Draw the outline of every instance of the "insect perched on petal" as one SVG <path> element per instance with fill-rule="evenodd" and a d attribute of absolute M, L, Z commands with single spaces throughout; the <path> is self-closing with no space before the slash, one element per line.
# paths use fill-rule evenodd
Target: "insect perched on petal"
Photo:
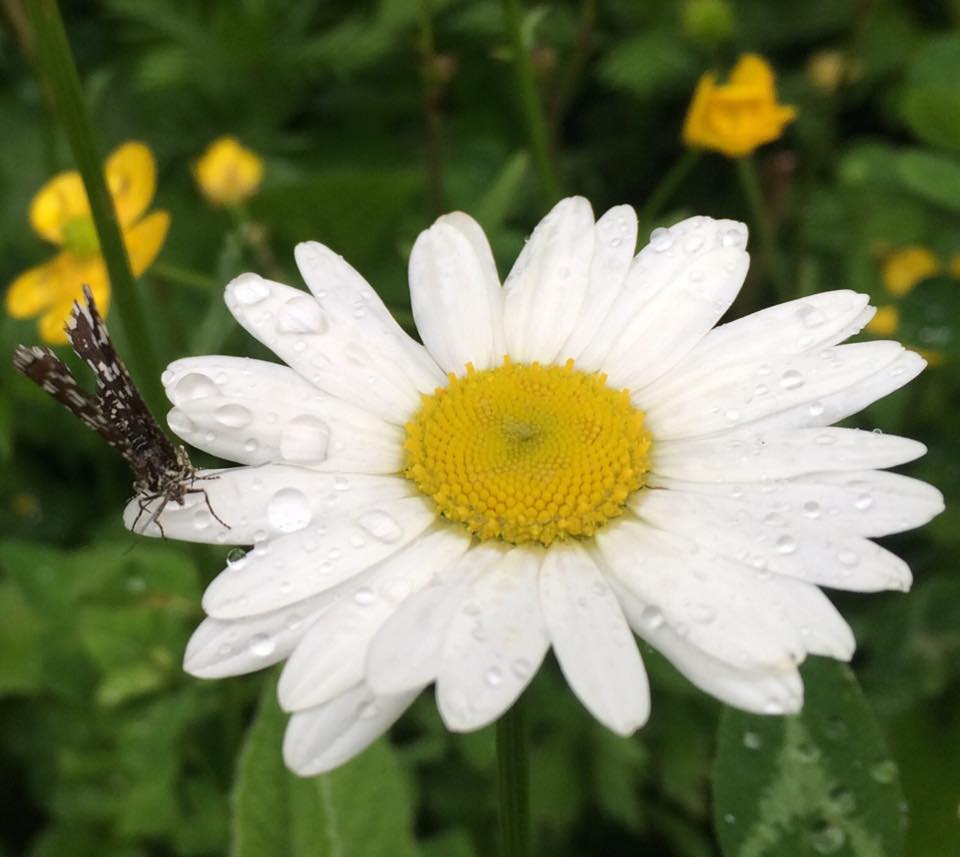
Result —
<path fill-rule="evenodd" d="M 137 389 L 126 367 L 116 352 L 106 327 L 97 309 L 91 290 L 84 287 L 85 306 L 76 301 L 66 325 L 67 336 L 77 355 L 85 361 L 95 376 L 97 387 L 95 396 L 82 389 L 70 371 L 50 348 L 20 345 L 14 350 L 13 361 L 15 368 L 43 389 L 119 452 L 134 474 L 134 489 L 139 498 L 141 515 L 152 501 L 159 500 L 157 507 L 151 511 L 144 527 L 156 520 L 169 502 L 182 504 L 188 494 L 200 494 L 206 499 L 206 490 L 194 487 L 196 480 L 212 477 L 198 476 L 184 447 L 173 445 L 161 429 Z M 210 507 L 210 514 L 226 526 Z"/>

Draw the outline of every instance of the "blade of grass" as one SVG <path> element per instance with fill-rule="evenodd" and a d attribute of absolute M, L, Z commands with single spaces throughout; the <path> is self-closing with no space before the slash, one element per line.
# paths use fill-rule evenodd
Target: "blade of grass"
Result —
<path fill-rule="evenodd" d="M 81 84 L 58 4 L 55 0 L 27 0 L 30 19 L 34 32 L 38 65 L 49 86 L 58 118 L 62 123 L 86 190 L 92 215 L 112 289 L 112 293 L 126 340 L 129 344 L 131 362 L 146 401 L 153 408 L 158 408 L 165 401 L 160 384 L 159 362 L 133 278 L 112 199 L 108 190 L 92 121 L 83 97 Z"/>

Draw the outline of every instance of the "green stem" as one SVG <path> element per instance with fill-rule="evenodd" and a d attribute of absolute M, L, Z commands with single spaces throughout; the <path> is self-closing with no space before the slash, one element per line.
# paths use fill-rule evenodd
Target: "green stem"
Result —
<path fill-rule="evenodd" d="M 640 234 L 644 235 L 649 231 L 663 206 L 672 196 L 683 181 L 701 159 L 702 150 L 696 149 L 687 149 L 662 178 L 652 191 L 641 210 L 639 221 L 641 229 Z"/>
<path fill-rule="evenodd" d="M 498 766 L 499 823 L 502 857 L 527 857 L 530 851 L 529 775 L 527 751 L 527 735 L 522 698 L 518 698 L 510 710 L 496 722 L 496 739 Z"/>
<path fill-rule="evenodd" d="M 147 402 L 155 407 L 164 401 L 159 378 L 159 362 L 134 282 L 113 203 L 106 184 L 92 120 L 83 98 L 81 83 L 56 0 L 28 0 L 28 7 L 35 38 L 38 64 L 50 88 L 56 111 L 63 125 L 85 188 L 120 320 Z"/>
<path fill-rule="evenodd" d="M 443 128 L 441 110 L 443 87 L 438 75 L 433 33 L 431 0 L 419 0 L 419 22 L 420 34 L 418 42 L 420 57 L 423 92 L 423 103 L 427 149 L 428 182 L 434 217 L 440 216 L 445 209 L 444 183 L 442 151 Z"/>
<path fill-rule="evenodd" d="M 156 262 L 151 266 L 150 273 L 157 278 L 173 285 L 182 286 L 210 293 L 215 287 L 215 280 L 209 276 L 183 267 L 160 262 Z"/>
<path fill-rule="evenodd" d="M 549 204 L 556 202 L 562 195 L 550 148 L 547 122 L 543 102 L 534 77 L 529 51 L 523 36 L 520 0 L 503 0 L 504 23 L 511 42 L 517 83 L 533 155 L 540 173 L 545 195 Z"/>
<path fill-rule="evenodd" d="M 759 178 L 754 161 L 750 157 L 736 158 L 737 170 L 742 189 L 749 207 L 753 226 L 758 234 L 763 265 L 773 285 L 777 298 L 787 300 L 792 296 L 779 253 L 777 249 L 771 220 L 765 206 Z"/>

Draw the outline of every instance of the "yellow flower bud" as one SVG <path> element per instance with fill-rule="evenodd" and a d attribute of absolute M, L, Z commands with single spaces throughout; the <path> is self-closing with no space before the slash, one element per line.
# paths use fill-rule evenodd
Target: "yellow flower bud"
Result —
<path fill-rule="evenodd" d="M 885 305 L 879 307 L 876 313 L 867 325 L 867 330 L 871 333 L 879 337 L 891 336 L 895 334 L 899 325 L 900 316 L 899 311 L 894 305 Z"/>
<path fill-rule="evenodd" d="M 795 118 L 796 108 L 777 103 L 773 71 L 769 64 L 758 55 L 748 54 L 741 57 L 731 72 L 728 84 L 717 85 L 714 72 L 707 72 L 700 78 L 684 122 L 683 141 L 687 146 L 711 149 L 731 157 L 743 157 L 749 155 L 760 145 L 778 139 L 786 125 Z"/>
<path fill-rule="evenodd" d="M 242 202 L 256 193 L 262 180 L 264 167 L 262 159 L 254 152 L 244 147 L 233 137 L 224 136 L 211 143 L 194 167 L 194 175 L 200 190 L 213 205 L 228 206 Z"/>

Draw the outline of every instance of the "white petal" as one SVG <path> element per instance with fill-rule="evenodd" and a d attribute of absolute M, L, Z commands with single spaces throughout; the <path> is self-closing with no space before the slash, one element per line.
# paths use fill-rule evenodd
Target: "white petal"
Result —
<path fill-rule="evenodd" d="M 801 709 L 803 700 L 803 686 L 797 667 L 792 664 L 785 664 L 778 668 L 754 669 L 738 668 L 715 658 L 680 635 L 664 622 L 651 622 L 649 617 L 658 615 L 657 611 L 639 600 L 626 590 L 618 586 L 617 591 L 624 612 L 633 630 L 658 650 L 685 676 L 694 684 L 723 702 L 744 710 L 760 714 L 779 714 L 796 713 Z"/>
<path fill-rule="evenodd" d="M 302 277 L 333 325 L 344 332 L 349 341 L 361 341 L 373 352 L 399 368 L 411 380 L 419 391 L 428 394 L 445 381 L 442 373 L 424 347 L 411 338 L 395 320 L 376 292 L 356 270 L 339 255 L 318 242 L 303 242 L 295 247 L 295 258 Z"/>
<path fill-rule="evenodd" d="M 541 607 L 548 634 L 566 680 L 586 708 L 607 727 L 621 735 L 629 735 L 645 723 L 650 712 L 650 695 L 646 674 L 635 642 L 617 600 L 590 555 L 576 542 L 553 544 L 548 551 L 540 572 L 540 591 Z"/>
<path fill-rule="evenodd" d="M 629 504 L 634 513 L 653 526 L 686 537 L 704 548 L 756 569 L 836 588 L 860 591 L 909 588 L 911 577 L 907 565 L 896 556 L 862 537 L 829 527 L 822 527 L 796 513 L 788 514 L 727 497 L 659 489 L 639 491 Z"/>
<path fill-rule="evenodd" d="M 838 290 L 813 295 L 770 307 L 717 327 L 709 332 L 671 373 L 643 392 L 651 400 L 661 401 L 665 393 L 681 391 L 701 377 L 707 368 L 712 372 L 732 364 L 758 362 L 775 357 L 801 353 L 833 344 L 856 332 L 850 326 L 861 319 L 870 297 L 847 290 Z"/>
<path fill-rule="evenodd" d="M 446 633 L 436 685 L 438 709 L 448 730 L 469 731 L 490 724 L 512 705 L 537 671 L 549 645 L 540 612 L 538 592 L 538 573 L 544 552 L 536 548 L 516 547 L 500 561 L 475 577 Z"/>
<path fill-rule="evenodd" d="M 289 720 L 283 743 L 283 754 L 286 765 L 298 775 L 306 777 L 315 776 L 332 770 L 356 756 L 387 731 L 413 702 L 421 689 L 396 695 L 376 695 L 364 685 L 358 685 L 323 705 L 295 713 Z"/>
<path fill-rule="evenodd" d="M 823 408 L 822 400 L 836 393 L 855 390 L 866 378 L 890 366 L 905 350 L 896 342 L 865 342 L 783 357 L 768 358 L 749 364 L 735 364 L 722 368 L 707 365 L 699 378 L 684 389 L 666 397 L 650 400 L 642 397 L 648 425 L 655 438 L 670 439 L 708 435 L 740 425 L 745 426 L 770 416 L 792 411 L 808 414 Z"/>
<path fill-rule="evenodd" d="M 656 380 L 682 359 L 708 332 L 728 308 L 741 288 L 749 263 L 749 257 L 745 250 L 746 230 L 740 223 L 700 218 L 673 227 L 678 233 L 670 248 L 653 252 L 655 256 L 677 255 L 667 268 L 656 257 L 648 262 L 644 250 L 635 263 L 640 278 L 637 284 L 629 283 L 626 291 L 633 288 L 657 290 L 635 312 L 614 304 L 611 315 L 618 332 L 602 365 L 611 386 L 638 389 Z M 644 264 L 650 264 L 649 270 L 641 275 Z M 648 278 L 652 285 L 644 287 L 643 281 Z M 601 330 L 599 337 L 607 336 L 609 332 Z"/>
<path fill-rule="evenodd" d="M 137 497 L 130 501 L 124 512 L 124 524 L 131 529 L 137 518 L 136 532 L 142 534 L 206 543 L 248 545 L 302 530 L 304 543 L 309 545 L 317 528 L 331 529 L 352 525 L 358 516 L 382 503 L 415 496 L 417 491 L 407 480 L 394 476 L 329 474 L 287 465 L 266 464 L 260 466 L 198 472 L 193 491 L 186 496 L 184 504 L 167 503 L 155 522 L 147 525 L 154 511 L 163 502 L 159 498 L 143 505 Z"/>
<path fill-rule="evenodd" d="M 655 442 L 652 448 L 651 470 L 659 475 L 680 479 L 722 482 L 755 481 L 787 478 L 829 470 L 844 471 L 891 467 L 913 460 L 927 452 L 924 444 L 905 438 L 852 429 L 827 427 L 795 429 L 765 433 L 742 430 L 711 437 Z"/>
<path fill-rule="evenodd" d="M 747 234 L 746 227 L 734 221 L 718 221 L 705 217 L 695 217 L 680 222 L 667 230 L 654 230 L 655 239 L 638 254 L 617 297 L 589 345 L 577 356 L 577 367 L 587 371 L 608 371 L 616 363 L 618 385 L 622 378 L 635 372 L 644 360 L 655 360 L 654 374 L 658 375 L 680 358 L 715 321 L 703 321 L 717 313 L 722 302 L 731 300 L 739 285 L 728 278 L 745 273 L 748 258 L 744 250 Z M 656 327 L 666 325 L 681 338 L 676 342 L 662 342 Z M 699 291 L 710 306 L 706 308 L 696 296 Z M 654 339 L 645 343 L 638 340 L 649 335 Z M 651 333 L 650 320 L 657 319 Z M 695 271 L 693 282 L 689 277 Z"/>
<path fill-rule="evenodd" d="M 184 670 L 195 677 L 212 679 L 249 673 L 282 661 L 287 657 L 318 617 L 333 604 L 337 597 L 335 592 L 327 592 L 291 606 L 250 618 L 227 621 L 207 618 L 195 630 L 188 643 L 184 657 Z"/>
<path fill-rule="evenodd" d="M 582 309 L 577 318 L 572 332 L 560 352 L 560 358 L 568 357 L 577 359 L 590 344 L 624 286 L 632 262 L 637 240 L 637 217 L 632 206 L 621 205 L 610 209 L 596 222 L 594 249 L 589 275 L 589 281 Z"/>
<path fill-rule="evenodd" d="M 430 585 L 405 600 L 377 633 L 368 650 L 366 667 L 367 683 L 379 693 L 397 693 L 423 686 L 433 681 L 439 672 L 443 642 L 449 626 L 474 577 L 505 557 L 506 546 L 496 542 L 484 542 L 470 549 L 460 561 L 443 573 L 436 575 Z"/>
<path fill-rule="evenodd" d="M 763 579 L 750 569 L 698 548 L 696 544 L 635 520 L 623 519 L 601 530 L 596 539 L 603 566 L 640 600 L 657 611 L 651 622 L 665 622 L 692 643 L 717 658 L 741 668 L 780 668 L 803 659 L 805 653 L 799 631 L 785 622 L 773 605 L 781 589 L 770 579 Z"/>
<path fill-rule="evenodd" d="M 878 537 L 922 526 L 944 510 L 943 495 L 931 485 L 896 473 L 870 470 L 839 473 L 825 473 L 761 483 L 740 483 L 732 484 L 682 481 L 653 475 L 648 481 L 649 488 L 664 488 L 686 493 L 702 494 L 739 501 L 762 509 L 766 512 L 778 512 L 793 519 L 800 518 L 842 532 L 868 537 Z"/>
<path fill-rule="evenodd" d="M 168 397 L 174 406 L 167 416 L 170 427 L 189 444 L 222 458 L 246 464 L 285 462 L 324 470 L 363 473 L 389 473 L 401 470 L 403 463 L 403 430 L 381 418 L 322 392 L 287 366 L 244 358 L 211 356 L 182 359 L 170 364 L 162 377 Z"/>
<path fill-rule="evenodd" d="M 357 576 L 337 589 L 338 599 L 311 628 L 285 665 L 278 686 L 278 697 L 283 708 L 292 711 L 322 704 L 362 680 L 368 645 L 376 632 L 403 600 L 422 589 L 434 575 L 442 572 L 460 558 L 470 546 L 470 537 L 463 528 L 439 525 L 379 564 Z"/>
<path fill-rule="evenodd" d="M 559 202 L 536 227 L 504 283 L 504 326 L 508 352 L 515 361 L 548 363 L 559 357 L 561 348 L 573 330 L 581 310 L 588 287 L 594 240 L 594 219 L 589 202 L 581 197 L 570 197 Z"/>
<path fill-rule="evenodd" d="M 461 375 L 469 361 L 479 370 L 490 368 L 501 363 L 506 352 L 503 331 L 503 296 L 490 248 L 480 226 L 465 214 L 458 212 L 439 218 L 432 227 L 419 235 L 410 255 L 409 274 L 413 314 L 422 339 L 431 355 L 443 370 Z"/>
<path fill-rule="evenodd" d="M 203 608 L 212 617 L 226 619 L 257 615 L 292 604 L 334 587 L 395 553 L 427 528 L 437 517 L 431 502 L 419 497 L 410 497 L 377 504 L 354 516 L 351 523 L 307 531 L 259 543 L 239 565 L 235 563 L 215 578 L 204 593 Z"/>
<path fill-rule="evenodd" d="M 751 430 L 760 431 L 823 425 L 830 425 L 852 415 L 903 386 L 917 376 L 926 367 L 926 361 L 914 352 L 902 351 L 895 360 L 853 386 L 811 402 L 796 405 L 786 410 L 774 413 L 751 424 Z"/>
<path fill-rule="evenodd" d="M 352 323 L 341 323 L 330 318 L 314 298 L 305 292 L 266 280 L 254 274 L 243 274 L 227 285 L 225 292 L 225 301 L 230 311 L 242 326 L 312 384 L 330 394 L 392 422 L 403 424 L 420 404 L 418 390 L 404 366 L 383 348 L 382 334 L 376 320 L 363 316 Z M 443 382 L 442 376 L 435 386 Z"/>

